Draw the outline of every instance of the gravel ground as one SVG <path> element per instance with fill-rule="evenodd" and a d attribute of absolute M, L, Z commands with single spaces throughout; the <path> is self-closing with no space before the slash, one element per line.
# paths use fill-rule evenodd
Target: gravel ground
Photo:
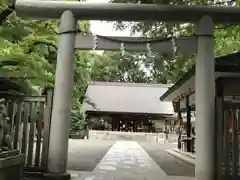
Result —
<path fill-rule="evenodd" d="M 164 149 L 171 148 L 176 148 L 176 145 L 172 145 L 170 144 L 166 145 L 162 144 L 157 144 L 143 143 L 139 143 L 145 151 L 149 154 L 151 158 L 155 160 L 155 161 L 165 173 L 169 176 L 186 176 L 193 177 L 195 176 L 195 172 L 194 165 L 190 164 L 171 155 L 167 153 Z"/>
<path fill-rule="evenodd" d="M 75 171 L 92 171 L 97 165 L 115 142 L 116 141 L 100 140 L 76 140 L 70 139 L 69 142 L 68 164 L 68 170 Z"/>

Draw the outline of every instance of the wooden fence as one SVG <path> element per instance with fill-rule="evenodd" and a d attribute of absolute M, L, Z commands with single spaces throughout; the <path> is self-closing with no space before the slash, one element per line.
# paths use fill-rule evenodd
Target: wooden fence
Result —
<path fill-rule="evenodd" d="M 25 163 L 25 169 L 31 171 L 45 171 L 47 167 L 48 151 L 49 142 L 50 124 L 52 104 L 52 90 L 48 91 L 47 95 L 39 96 L 24 96 L 20 95 L 16 96 L 11 95 L 9 98 L 5 98 L 6 100 L 6 106 L 8 114 L 9 119 L 7 123 L 9 130 L 10 134 L 13 139 L 13 148 L 19 151 L 26 156 Z"/>

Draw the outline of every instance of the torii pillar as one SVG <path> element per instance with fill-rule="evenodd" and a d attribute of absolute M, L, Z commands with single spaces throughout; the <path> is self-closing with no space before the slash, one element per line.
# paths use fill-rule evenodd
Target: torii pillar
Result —
<path fill-rule="evenodd" d="M 57 60 L 56 75 L 54 91 L 53 102 L 53 106 L 51 122 L 50 141 L 48 157 L 48 172 L 53 174 L 57 174 L 57 176 L 67 176 L 66 179 L 71 179 L 67 173 L 66 175 L 68 156 L 68 144 L 69 134 L 70 116 L 72 105 L 72 91 L 73 81 L 74 63 L 74 51 L 76 31 L 76 27 L 77 25 L 75 17 L 71 11 L 66 11 L 62 13 L 60 21 L 60 35 L 58 53 Z"/>
<path fill-rule="evenodd" d="M 216 174 L 216 163 L 215 154 L 216 150 L 215 127 L 215 73 L 214 50 L 214 40 L 213 36 L 214 32 L 214 23 L 210 17 L 202 17 L 202 18 L 197 25 L 197 46 L 196 69 L 196 78 L 195 83 L 196 97 L 196 153 L 195 174 L 196 180 L 215 180 Z"/>

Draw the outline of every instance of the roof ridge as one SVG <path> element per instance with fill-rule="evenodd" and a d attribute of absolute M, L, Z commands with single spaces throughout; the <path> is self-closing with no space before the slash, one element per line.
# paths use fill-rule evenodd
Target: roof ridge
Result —
<path fill-rule="evenodd" d="M 171 84 L 159 84 L 161 83 L 157 84 L 143 83 L 136 83 L 120 82 L 110 82 L 98 81 L 94 81 L 92 82 L 91 82 L 87 85 L 96 85 L 111 86 L 119 86 L 134 87 L 156 87 L 167 88 L 171 87 Z"/>

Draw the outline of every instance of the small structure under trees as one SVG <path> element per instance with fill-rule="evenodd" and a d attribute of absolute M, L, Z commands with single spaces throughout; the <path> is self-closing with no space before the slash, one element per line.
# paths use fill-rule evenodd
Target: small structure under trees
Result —
<path fill-rule="evenodd" d="M 23 87 L 22 84 L 16 82 L 4 77 L 1 77 L 0 80 L 0 96 L 3 98 L 4 95 L 7 95 L 7 93 L 24 94 L 28 93 L 27 92 L 26 88 Z"/>
<path fill-rule="evenodd" d="M 163 131 L 165 130 L 165 120 L 169 125 L 170 120 L 174 120 L 174 114 L 173 107 L 171 102 L 161 102 L 158 97 L 159 93 L 162 94 L 168 89 L 169 85 L 163 84 L 151 84 L 131 83 L 109 82 L 94 82 L 89 84 L 87 88 L 86 95 L 90 100 L 92 104 L 86 103 L 83 105 L 89 120 L 98 119 L 98 123 L 102 118 L 106 125 L 105 129 L 116 131 L 131 131 L 135 132 L 144 131 L 146 132 Z"/>

